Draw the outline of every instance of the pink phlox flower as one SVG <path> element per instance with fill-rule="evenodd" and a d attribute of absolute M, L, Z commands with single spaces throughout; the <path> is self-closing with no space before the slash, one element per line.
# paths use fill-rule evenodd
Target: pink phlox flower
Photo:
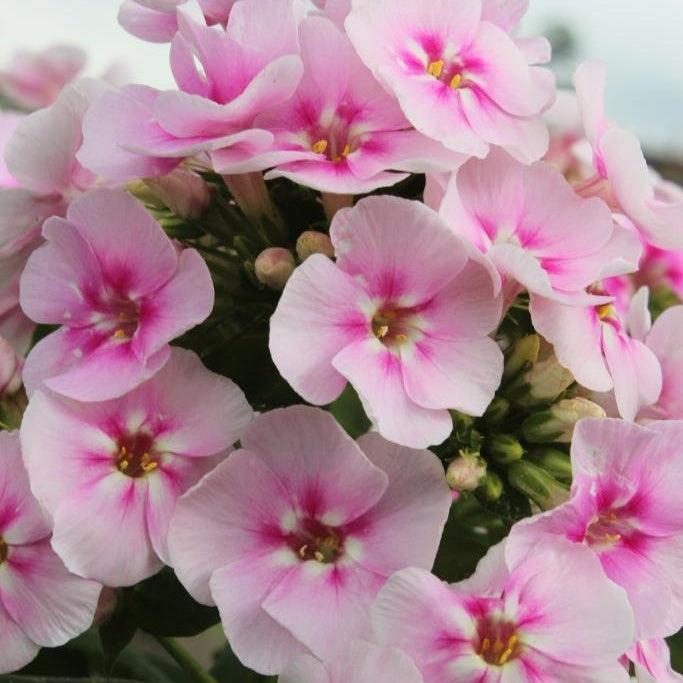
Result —
<path fill-rule="evenodd" d="M 18 124 L 23 119 L 24 114 L 16 112 L 0 111 L 0 189 L 14 187 L 18 187 L 19 183 L 11 174 L 8 169 L 4 159 L 4 154 L 7 143 L 13 134 Z"/>
<path fill-rule="evenodd" d="M 201 256 L 193 249 L 178 251 L 160 226 L 132 196 L 120 191 L 98 189 L 79 197 L 70 204 L 66 219 L 54 217 L 45 222 L 42 235 L 48 241 L 31 255 L 21 277 L 20 296 L 22 309 L 33 321 L 63 326 L 41 340 L 31 351 L 26 361 L 24 379 L 29 395 L 43 383 L 50 389 L 79 400 L 102 400 L 119 396 L 156 373 L 170 356 L 169 342 L 206 318 L 213 307 L 213 287 L 209 271 Z"/>
<path fill-rule="evenodd" d="M 589 548 L 597 555 L 607 575 L 626 590 L 636 618 L 636 637 L 641 640 L 666 636 L 676 632 L 683 622 L 683 580 L 680 570 L 683 542 L 680 532 L 683 524 L 683 505 L 680 494 L 683 481 L 680 444 L 683 433 L 683 421 L 659 421 L 643 426 L 611 418 L 580 420 L 575 429 L 571 449 L 573 477 L 570 500 L 550 511 L 518 523 L 511 531 L 509 547 L 519 558 L 527 555 L 530 546 L 549 535 L 565 537 L 571 541 Z"/>
<path fill-rule="evenodd" d="M 420 673 L 408 656 L 397 648 L 381 647 L 366 641 L 353 640 L 345 649 L 342 655 L 329 661 L 323 662 L 309 655 L 301 655 L 293 660 L 279 678 L 282 683 L 369 683 L 424 683 Z"/>
<path fill-rule="evenodd" d="M 154 377 L 116 400 L 83 403 L 40 390 L 33 394 L 23 420 L 21 438 L 32 489 L 54 521 L 52 546 L 73 573 L 95 579 L 109 586 L 131 585 L 155 573 L 168 559 L 166 543 L 168 525 L 177 498 L 220 461 L 250 421 L 252 412 L 241 390 L 228 379 L 208 371 L 194 353 L 175 347 L 168 362 Z"/>
<path fill-rule="evenodd" d="M 145 41 L 161 43 L 170 42 L 178 32 L 177 8 L 188 0 L 125 0 L 119 9 L 118 20 L 122 27 L 131 34 Z M 231 9 L 237 0 L 196 0 L 208 25 L 217 24 L 226 25 Z"/>
<path fill-rule="evenodd" d="M 85 53 L 81 49 L 66 45 L 58 45 L 39 52 L 32 52 L 24 50 L 18 51 L 14 54 L 6 68 L 0 70 L 0 93 L 24 109 L 33 110 L 47 107 L 56 101 L 63 87 L 76 78 L 85 67 L 86 61 Z"/>
<path fill-rule="evenodd" d="M 585 683 L 615 683 L 628 681 L 628 674 L 617 660 L 633 642 L 633 615 L 623 590 L 608 579 L 592 553 L 561 538 L 547 538 L 524 557 L 511 558 L 504 543 L 494 546 L 480 562 L 474 575 L 469 579 L 449 586 L 425 570 L 410 568 L 394 573 L 379 594 L 371 610 L 375 637 L 379 643 L 400 648 L 410 656 L 420 670 L 425 683 L 565 683 L 570 680 Z"/>
<path fill-rule="evenodd" d="M 554 79 L 548 70 L 529 64 L 549 58 L 547 42 L 542 39 L 518 46 L 507 32 L 518 16 L 510 7 L 516 4 L 461 0 L 456 3 L 445 0 L 425 3 L 420 0 L 376 0 L 356 3 L 345 22 L 348 34 L 361 58 L 385 87 L 396 96 L 408 120 L 422 133 L 461 153 L 485 157 L 491 144 L 503 146 L 513 155 L 526 163 L 539 159 L 547 149 L 548 133 L 540 114 L 554 99 Z"/>
<path fill-rule="evenodd" d="M 241 438 L 242 449 L 233 453 L 179 501 L 168 532 L 171 563 L 183 584 L 200 603 L 217 604 L 230 645 L 243 663 L 260 673 L 279 674 L 294 656 L 310 652 L 325 661 L 338 658 L 351 640 L 370 637 L 369 605 L 391 572 L 407 566 L 430 567 L 434 560 L 451 501 L 441 464 L 431 452 L 396 446 L 373 432 L 354 442 L 329 413 L 310 407 L 298 406 L 268 412 L 258 417 Z"/>
<path fill-rule="evenodd" d="M 178 31 L 171 44 L 171 67 L 179 90 L 160 91 L 140 85 L 131 85 L 104 95 L 91 108 L 83 123 L 84 143 L 78 157 L 84 165 L 105 177 L 122 182 L 139 177 L 167 174 L 183 160 L 220 148 L 222 169 L 227 173 L 241 173 L 240 164 L 271 147 L 273 134 L 253 126 L 253 119 L 265 108 L 283 103 L 294 93 L 302 74 L 297 28 L 302 13 L 291 0 L 263 0 L 257 3 L 241 0 L 232 7 L 226 29 L 219 25 L 208 26 L 194 4 L 181 4 L 177 11 Z"/>
<path fill-rule="evenodd" d="M 670 652 L 665 639 L 658 638 L 636 643 L 627 653 L 628 659 L 634 664 L 637 683 L 683 683 L 683 676 L 672 669 L 670 662 Z"/>
<path fill-rule="evenodd" d="M 292 273 L 271 321 L 270 352 L 280 373 L 306 401 L 320 405 L 333 401 L 349 381 L 360 396 L 367 412 L 385 438 L 414 448 L 442 442 L 453 428 L 448 408 L 455 408 L 472 415 L 483 415 L 502 377 L 502 353 L 489 335 L 500 321 L 501 305 L 497 275 L 487 259 L 450 232 L 437 214 L 419 202 L 390 197 L 369 197 L 335 215 L 329 232 L 337 254 L 336 264 L 323 255 L 312 255 Z"/>
<path fill-rule="evenodd" d="M 570 370 L 579 384 L 595 392 L 613 392 L 619 414 L 626 420 L 634 420 L 642 408 L 656 403 L 662 389 L 662 370 L 655 354 L 642 340 L 642 332 L 647 326 L 647 290 L 643 289 L 637 297 L 633 297 L 628 313 L 620 312 L 612 297 L 608 297 L 600 303 L 587 305 L 579 300 L 576 305 L 554 301 L 540 296 L 531 296 L 529 308 L 535 329 L 550 342 L 560 363 Z M 595 295 L 610 294 L 599 282 L 588 288 Z"/>
<path fill-rule="evenodd" d="M 526 167 L 501 150 L 493 150 L 485 160 L 472 159 L 459 168 L 447 184 L 440 203 L 439 212 L 454 232 L 463 237 L 489 256 L 506 279 L 506 304 L 523 286 L 531 293 L 562 301 L 575 301 L 578 293 L 603 275 L 635 270 L 640 250 L 639 241 L 625 229 L 615 225 L 608 207 L 599 198 L 584 199 L 575 194 L 560 172 L 548 164 L 541 161 Z M 429 190 L 430 201 L 437 201 L 440 193 Z"/>
<path fill-rule="evenodd" d="M 618 212 L 629 217 L 648 243 L 663 249 L 683 249 L 683 232 L 679 229 L 683 221 L 683 192 L 671 184 L 662 186 L 657 176 L 648 168 L 638 140 L 632 132 L 613 125 L 607 119 L 604 109 L 604 90 L 606 78 L 606 66 L 598 60 L 592 59 L 580 65 L 575 73 L 574 82 L 586 134 L 593 151 L 594 176 L 578 185 L 576 190 L 585 195 L 597 195 L 602 197 Z"/>
<path fill-rule="evenodd" d="M 273 146 L 265 155 L 248 160 L 240 170 L 257 170 L 275 165 L 265 178 L 282 176 L 322 191 L 343 194 L 365 193 L 397 182 L 407 177 L 407 173 L 389 173 L 387 169 L 407 171 L 452 170 L 465 158 L 414 130 L 391 95 L 387 94 L 358 57 L 348 38 L 328 19 L 313 16 L 300 23 L 299 34 L 304 72 L 297 91 L 291 100 L 256 117 L 253 125 L 270 130 L 276 136 Z M 223 172 L 222 149 L 212 153 L 213 167 Z"/>
<path fill-rule="evenodd" d="M 0 634 L 2 638 L 0 653 L 0 674 L 18 670 L 34 658 L 40 647 L 56 647 L 64 644 L 89 628 L 92 622 L 101 588 L 100 584 L 70 574 L 50 545 L 51 527 L 50 521 L 32 494 L 22 460 L 18 433 L 1 432 L 0 437 Z"/>

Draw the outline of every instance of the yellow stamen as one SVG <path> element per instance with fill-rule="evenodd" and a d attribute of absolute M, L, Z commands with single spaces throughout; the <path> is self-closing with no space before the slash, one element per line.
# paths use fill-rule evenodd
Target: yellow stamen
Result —
<path fill-rule="evenodd" d="M 324 563 L 325 557 L 323 553 L 319 551 L 315 551 L 313 554 L 315 560 L 320 563 Z"/>
<path fill-rule="evenodd" d="M 127 315 L 125 311 L 120 311 L 118 315 L 118 320 L 121 322 L 126 322 L 129 320 Z"/>
<path fill-rule="evenodd" d="M 127 460 L 123 459 L 119 461 L 118 466 L 118 467 L 121 472 L 125 472 L 129 466 L 129 462 Z"/>
<path fill-rule="evenodd" d="M 125 339 L 126 337 L 125 331 L 122 329 L 118 329 L 114 332 L 113 337 L 116 339 Z"/>
<path fill-rule="evenodd" d="M 491 644 L 489 638 L 485 637 L 482 642 L 480 650 L 480 654 L 485 652 L 489 649 Z"/>
<path fill-rule="evenodd" d="M 349 144 L 348 143 L 344 145 L 342 153 L 342 157 L 348 157 L 351 152 L 351 148 Z"/>
<path fill-rule="evenodd" d="M 328 141 L 325 139 L 320 139 L 314 143 L 312 147 L 312 151 L 318 154 L 324 154 L 327 149 L 328 145 Z"/>
<path fill-rule="evenodd" d="M 603 320 L 611 317 L 615 317 L 616 313 L 616 310 L 613 304 L 609 303 L 597 307 L 597 313 L 600 320 Z"/>
<path fill-rule="evenodd" d="M 604 538 L 607 542 L 612 543 L 614 543 L 618 541 L 622 538 L 622 534 L 612 534 L 606 533 L 605 535 L 604 533 Z"/>
<path fill-rule="evenodd" d="M 497 639 L 494 644 L 493 647 L 493 651 L 495 655 L 499 655 L 503 652 L 504 648 L 504 646 L 501 640 Z"/>
<path fill-rule="evenodd" d="M 460 86 L 462 78 L 460 74 L 455 74 L 452 78 L 448 86 L 452 89 L 456 89 Z"/>
<path fill-rule="evenodd" d="M 141 459 L 141 469 L 146 473 L 150 472 L 157 468 L 158 464 L 157 462 L 153 461 L 148 453 L 144 453 Z"/>
<path fill-rule="evenodd" d="M 438 60 L 429 63 L 426 70 L 428 74 L 438 79 L 441 75 L 443 70 L 444 64 L 444 60 Z"/>
<path fill-rule="evenodd" d="M 388 334 L 389 330 L 389 326 L 387 325 L 380 325 L 375 331 L 375 336 L 379 339 L 383 339 Z"/>
<path fill-rule="evenodd" d="M 402 333 L 399 333 L 395 335 L 395 339 L 398 341 L 405 341 L 408 339 L 407 335 L 406 335 Z"/>
<path fill-rule="evenodd" d="M 305 544 L 301 546 L 301 547 L 298 551 L 298 555 L 303 559 L 305 558 L 306 552 L 308 548 L 308 544 Z"/>

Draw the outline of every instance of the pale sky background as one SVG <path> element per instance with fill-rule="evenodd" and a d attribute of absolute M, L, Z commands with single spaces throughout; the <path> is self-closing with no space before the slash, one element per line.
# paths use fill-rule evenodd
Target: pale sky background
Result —
<path fill-rule="evenodd" d="M 567 79 L 578 62 L 589 56 L 598 56 L 606 62 L 609 70 L 607 94 L 608 113 L 615 121 L 636 131 L 647 148 L 653 152 L 683 159 L 683 0 L 533 0 L 522 28 L 523 35 L 547 34 L 554 27 L 565 24 L 574 35 L 576 52 L 558 64 L 560 76 Z M 89 56 L 88 75 L 99 75 L 116 60 L 128 64 L 132 81 L 164 88 L 173 84 L 167 64 L 167 46 L 144 43 L 129 35 L 117 25 L 116 14 L 121 0 L 0 0 L 0 64 L 5 63 L 11 53 L 19 47 L 38 49 L 57 43 L 70 43 L 84 48 Z"/>

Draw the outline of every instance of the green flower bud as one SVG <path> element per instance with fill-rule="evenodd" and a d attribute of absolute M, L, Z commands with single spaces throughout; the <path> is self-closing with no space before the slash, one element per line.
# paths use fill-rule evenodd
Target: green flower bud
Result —
<path fill-rule="evenodd" d="M 532 334 L 519 339 L 512 347 L 507 356 L 505 363 L 503 375 L 504 379 L 513 377 L 528 367 L 536 361 L 538 357 L 540 348 L 540 335 Z"/>
<path fill-rule="evenodd" d="M 505 398 L 501 396 L 496 396 L 489 405 L 482 418 L 488 427 L 492 427 L 498 425 L 508 414 L 510 407 L 510 402 Z"/>
<path fill-rule="evenodd" d="M 499 499 L 503 493 L 504 489 L 504 485 L 502 480 L 499 475 L 492 471 L 488 471 L 484 477 L 482 484 L 483 486 L 484 494 L 487 500 L 493 502 Z"/>
<path fill-rule="evenodd" d="M 553 508 L 567 500 L 569 496 L 568 488 L 564 486 L 539 466 L 527 461 L 519 461 L 511 465 L 508 469 L 508 480 L 510 485 L 530 498 L 543 510 L 547 510 Z"/>
<path fill-rule="evenodd" d="M 584 417 L 606 417 L 606 413 L 602 407 L 583 397 L 575 397 L 560 400 L 548 409 L 535 414 L 526 419 L 522 425 L 522 429 L 525 439 L 533 443 L 546 443 L 550 442 L 571 443 L 574 427 L 577 421 Z"/>
<path fill-rule="evenodd" d="M 555 448 L 547 447 L 536 449 L 527 455 L 528 459 L 543 469 L 555 478 L 562 480 L 571 480 L 572 474 L 571 460 L 569 455 Z"/>
<path fill-rule="evenodd" d="M 516 437 L 510 434 L 496 434 L 486 441 L 488 452 L 495 461 L 502 464 L 508 464 L 520 460 L 524 453 L 524 448 Z"/>

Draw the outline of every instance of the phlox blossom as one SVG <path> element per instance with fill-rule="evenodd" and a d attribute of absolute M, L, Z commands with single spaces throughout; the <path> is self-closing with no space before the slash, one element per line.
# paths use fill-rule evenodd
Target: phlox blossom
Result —
<path fill-rule="evenodd" d="M 426 683 L 566 683 L 570 681 L 585 683 L 625 683 L 629 676 L 617 660 L 631 644 L 633 637 L 633 616 L 623 590 L 607 579 L 595 557 L 586 548 L 574 547 L 563 539 L 549 539 L 525 557 L 510 561 L 503 545 L 494 546 L 480 562 L 474 575 L 468 579 L 450 586 L 424 570 L 409 568 L 395 573 L 380 592 L 373 606 L 372 615 L 376 641 L 397 647 L 407 653 L 418 666 Z"/>
<path fill-rule="evenodd" d="M 451 170 L 464 161 L 464 157 L 412 129 L 394 98 L 386 92 L 360 60 L 347 37 L 331 21 L 321 17 L 310 17 L 300 22 L 299 35 L 304 72 L 295 95 L 286 103 L 256 116 L 255 125 L 273 132 L 275 138 L 272 148 L 264 155 L 248 161 L 249 169 L 261 169 L 275 165 L 265 178 L 283 176 L 302 184 L 327 192 L 357 194 L 394 184 L 408 176 L 404 173 L 391 173 L 387 170 Z M 213 167 L 222 172 L 221 149 L 212 153 Z"/>
<path fill-rule="evenodd" d="M 640 640 L 670 635 L 683 625 L 683 578 L 680 571 L 680 559 L 683 555 L 683 504 L 680 493 L 683 487 L 683 452 L 681 448 L 683 421 L 660 421 L 650 423 L 645 427 L 612 418 L 580 420 L 576 425 L 571 448 L 573 480 L 569 501 L 547 512 L 522 521 L 512 528 L 509 549 L 520 557 L 527 555 L 530 546 L 549 535 L 565 537 L 574 543 L 590 548 L 599 559 L 607 575 L 626 590 L 636 618 L 636 636 Z"/>
<path fill-rule="evenodd" d="M 604 110 L 604 91 L 606 79 L 606 66 L 598 60 L 592 59 L 580 64 L 574 76 L 574 84 L 587 138 L 592 147 L 595 175 L 577 186 L 577 190 L 585 195 L 597 195 L 602 197 L 618 212 L 627 215 L 649 244 L 664 249 L 683 249 L 683 231 L 679 228 L 683 222 L 683 192 L 671 184 L 662 184 L 656 175 L 648 168 L 637 137 L 631 132 L 610 124 Z"/>
<path fill-rule="evenodd" d="M 101 589 L 100 584 L 70 574 L 50 545 L 51 523 L 31 493 L 27 475 L 22 462 L 18 433 L 1 432 L 0 437 L 0 637 L 2 644 L 0 651 L 0 673 L 8 673 L 21 668 L 35 657 L 40 647 L 55 647 L 64 644 L 89 628 L 93 619 Z"/>
<path fill-rule="evenodd" d="M 13 134 L 19 122 L 23 119 L 24 115 L 17 112 L 12 112 L 0 111 L 0 189 L 11 187 L 16 187 L 20 184 L 11 174 L 8 169 L 4 159 L 4 155 L 6 144 Z"/>
<path fill-rule="evenodd" d="M 628 658 L 634 665 L 637 683 L 683 683 L 683 675 L 674 672 L 670 664 L 670 652 L 665 640 L 660 638 L 637 642 L 628 652 Z"/>
<path fill-rule="evenodd" d="M 38 390 L 31 398 L 22 423 L 21 439 L 32 490 L 54 521 L 52 546 L 72 572 L 112 586 L 132 585 L 156 572 L 168 558 L 166 540 L 169 521 L 177 498 L 217 463 L 251 419 L 251 410 L 239 388 L 228 379 L 206 370 L 194 353 L 175 347 L 168 362 L 154 377 L 122 397 L 108 401 L 83 403 Z"/>
<path fill-rule="evenodd" d="M 508 300 L 522 285 L 531 293 L 559 300 L 567 299 L 567 293 L 581 291 L 606 273 L 636 270 L 641 244 L 630 232 L 614 223 L 608 207 L 599 198 L 584 199 L 575 194 L 560 172 L 544 161 L 525 166 L 501 150 L 493 150 L 485 160 L 473 159 L 462 165 L 449 181 L 439 204 L 439 212 L 453 231 L 466 239 L 488 255 L 508 281 Z"/>
<path fill-rule="evenodd" d="M 133 35 L 143 40 L 151 42 L 170 42 L 178 31 L 177 8 L 187 0 L 125 0 L 119 9 L 118 20 L 122 27 Z M 196 0 L 208 24 L 226 23 L 231 9 L 236 0 Z"/>
<path fill-rule="evenodd" d="M 240 0 L 232 7 L 226 29 L 219 25 L 207 26 L 203 17 L 192 11 L 193 5 L 181 4 L 177 11 L 178 31 L 171 44 L 170 59 L 173 75 L 179 90 L 160 91 L 143 85 L 130 85 L 102 96 L 90 109 L 83 123 L 84 142 L 78 156 L 81 163 L 100 175 L 118 182 L 168 173 L 184 159 L 220 148 L 224 173 L 241 172 L 238 166 L 256 154 L 267 150 L 274 140 L 271 132 L 253 126 L 253 118 L 265 108 L 279 105 L 293 95 L 302 74 L 297 32 L 299 13 L 291 0 Z"/>
<path fill-rule="evenodd" d="M 452 499 L 440 463 L 430 451 L 408 449 L 386 441 L 374 432 L 354 442 L 329 413 L 310 407 L 298 406 L 268 412 L 256 418 L 241 438 L 241 446 L 179 501 L 171 522 L 168 541 L 171 563 L 182 583 L 199 602 L 217 604 L 230 645 L 240 660 L 260 673 L 280 673 L 294 656 L 310 652 L 323 660 L 336 659 L 352 639 L 370 637 L 369 608 L 376 594 L 391 572 L 407 566 L 431 568 Z"/>
<path fill-rule="evenodd" d="M 271 321 L 270 351 L 279 372 L 310 403 L 325 404 L 335 399 L 349 381 L 358 393 L 368 413 L 384 437 L 407 446 L 420 447 L 442 442 L 452 429 L 449 407 L 474 415 L 483 415 L 502 377 L 502 352 L 489 336 L 500 320 L 501 303 L 495 271 L 481 255 L 451 232 L 437 214 L 419 202 L 389 197 L 370 197 L 336 213 L 329 232 L 337 254 L 336 264 L 323 255 L 311 255 L 290 277 Z"/>
<path fill-rule="evenodd" d="M 133 197 L 122 191 L 98 189 L 76 199 L 69 206 L 66 219 L 52 217 L 43 226 L 43 237 L 48 241 L 31 255 L 21 278 L 20 297 L 22 308 L 35 322 L 63 325 L 33 347 L 26 361 L 24 377 L 28 395 L 43 383 L 50 389 L 79 400 L 102 400 L 121 395 L 154 374 L 170 356 L 169 342 L 207 317 L 213 307 L 213 287 L 207 265 L 194 249 L 178 251 L 161 227 Z"/>
<path fill-rule="evenodd" d="M 547 149 L 549 134 L 539 114 L 554 98 L 554 80 L 549 71 L 529 64 L 548 59 L 549 49 L 540 50 L 537 42 L 529 52 L 517 45 L 507 32 L 516 17 L 490 2 L 484 3 L 480 0 L 432 0 L 372 0 L 355 3 L 345 22 L 348 34 L 361 58 L 385 87 L 396 96 L 409 121 L 421 132 L 441 142 L 449 148 L 470 155 L 485 157 L 491 144 L 503 146 L 514 155 L 528 163 L 541 157 Z"/>
<path fill-rule="evenodd" d="M 369 683 L 423 683 L 423 679 L 414 664 L 406 654 L 395 648 L 377 646 L 366 641 L 354 640 L 346 647 L 341 656 L 324 663 L 309 655 L 302 655 L 294 659 L 287 668 L 279 677 L 280 683 Z"/>

